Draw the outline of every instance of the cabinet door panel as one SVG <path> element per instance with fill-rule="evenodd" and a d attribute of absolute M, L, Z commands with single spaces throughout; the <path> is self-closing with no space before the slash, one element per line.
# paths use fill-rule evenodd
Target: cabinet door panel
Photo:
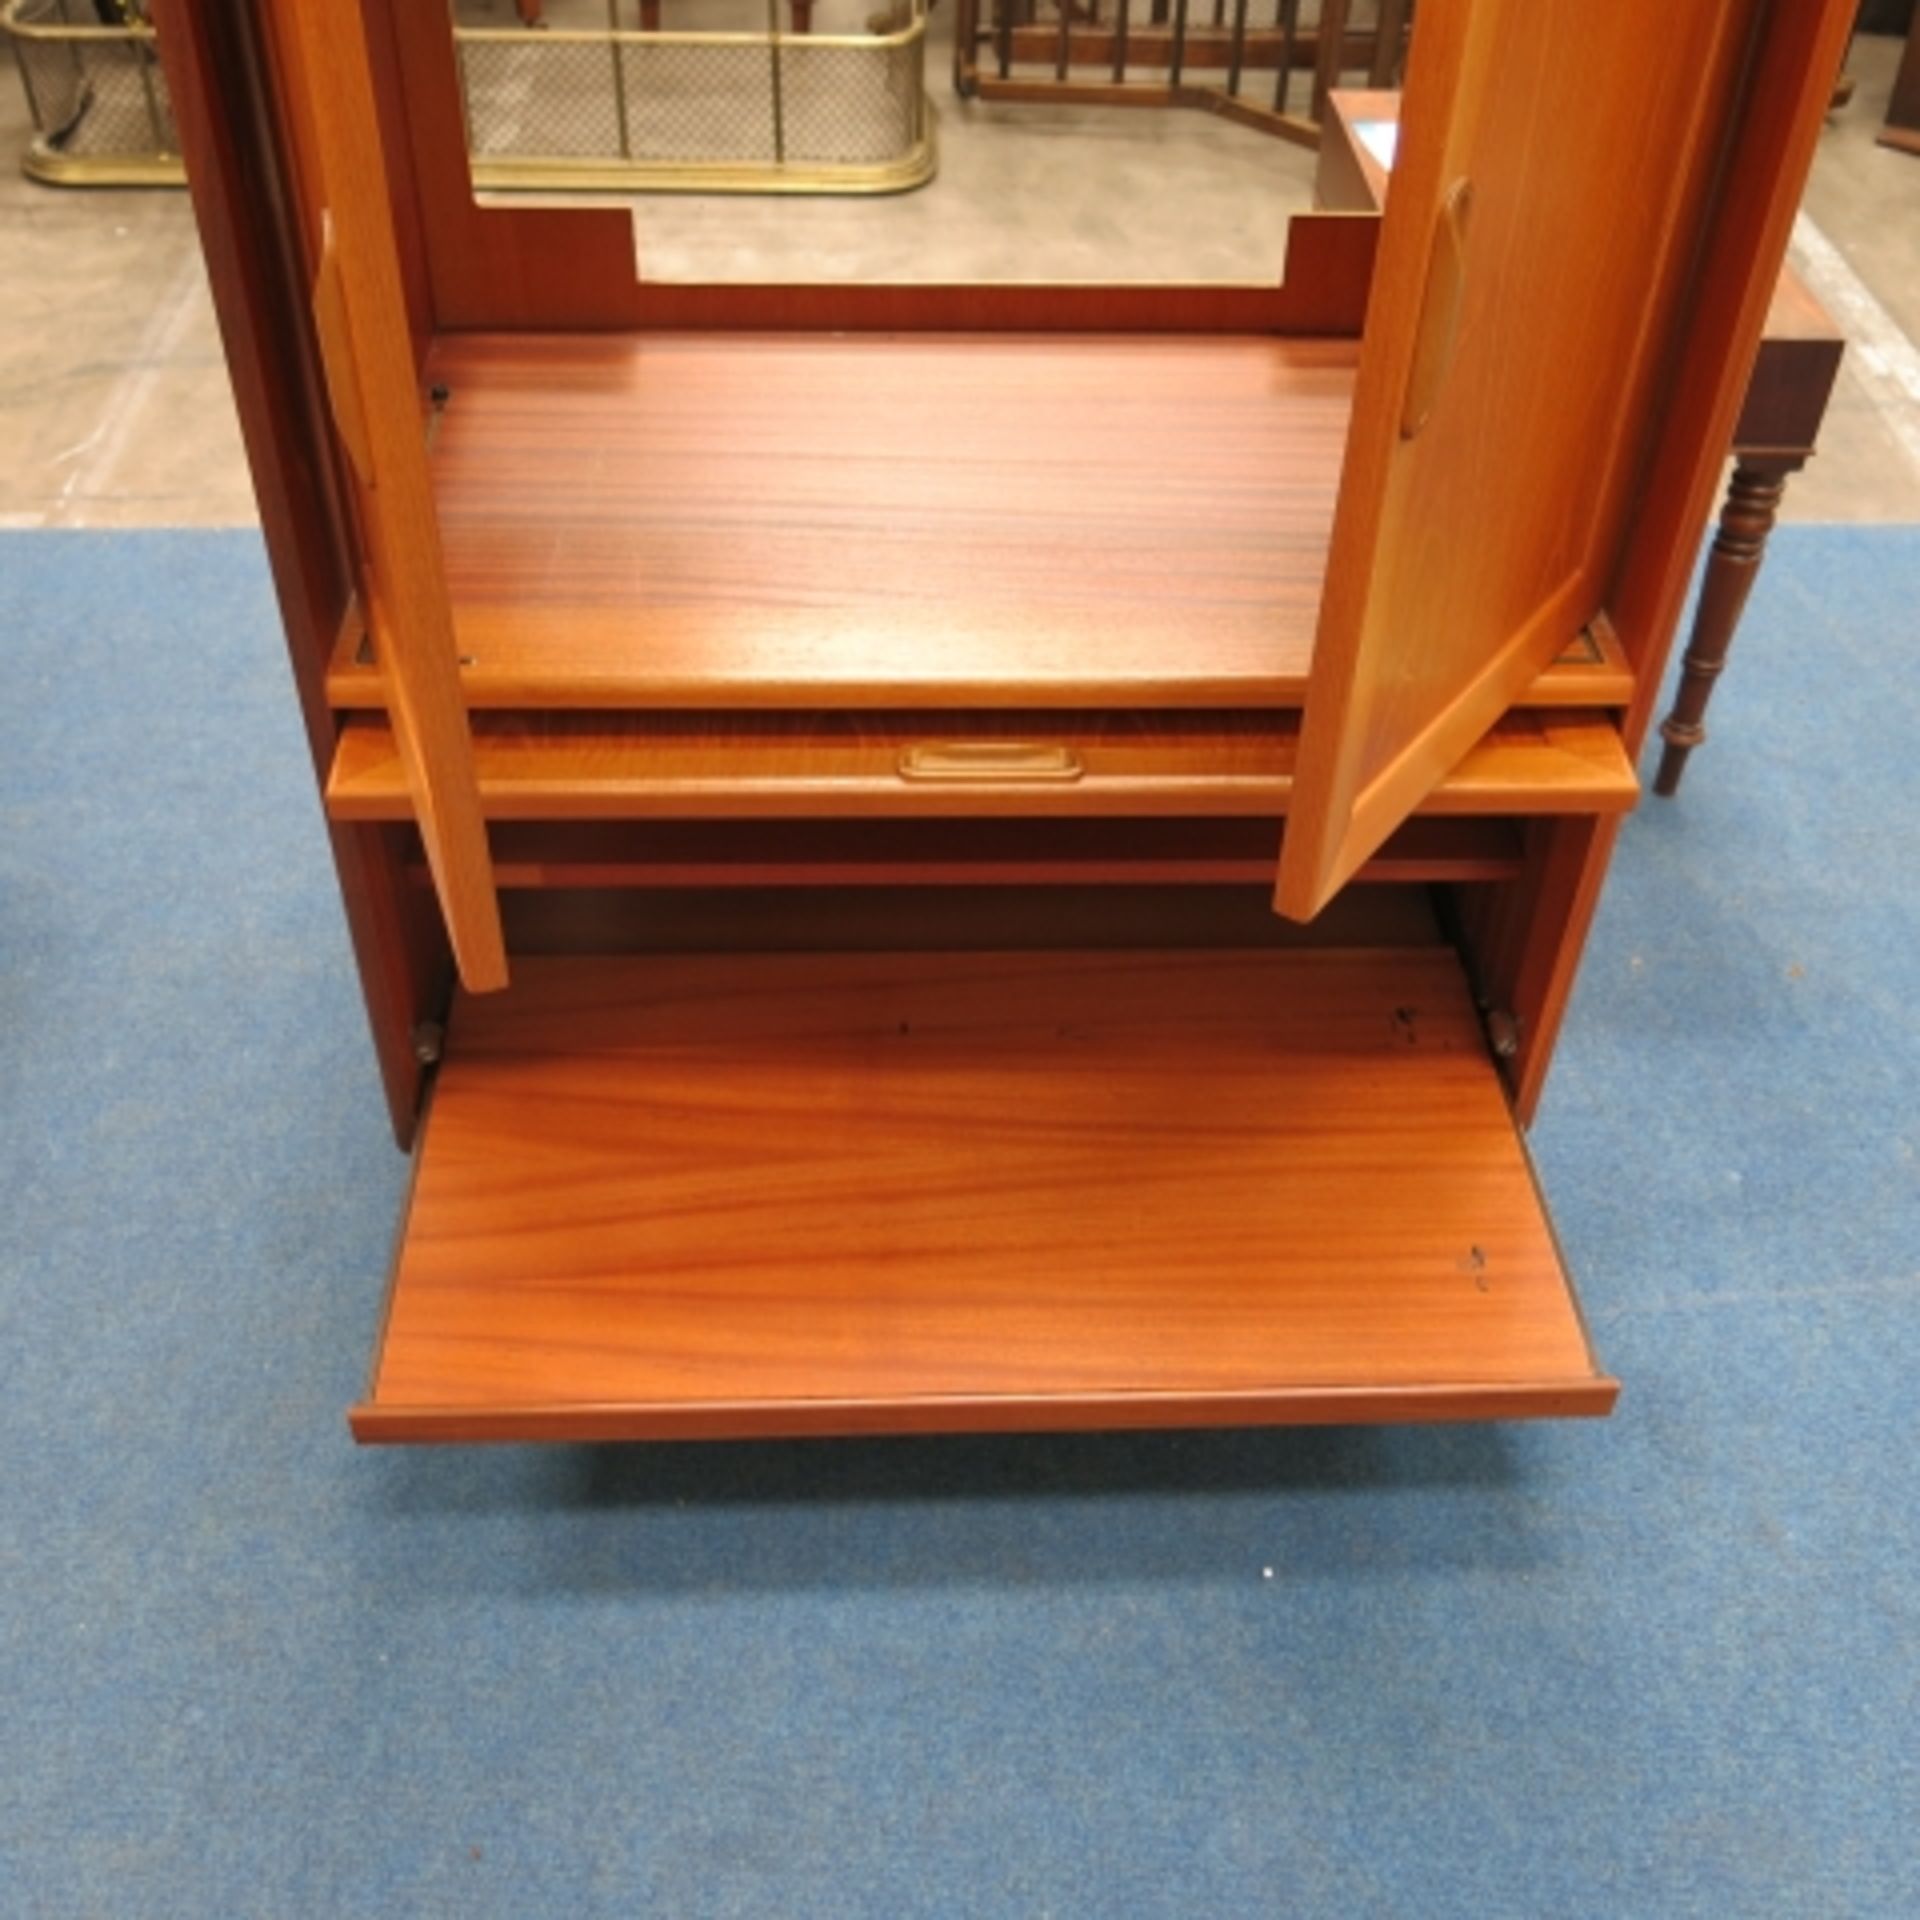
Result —
<path fill-rule="evenodd" d="M 1762 7 L 1754 0 L 1676 8 L 1666 0 L 1428 0 L 1420 12 L 1362 359 L 1305 718 L 1299 773 L 1277 900 L 1282 911 L 1304 918 L 1319 906 L 1450 769 L 1600 603 L 1690 290 L 1690 275 Z"/>
<path fill-rule="evenodd" d="M 316 263 L 313 304 L 335 422 L 351 483 L 360 535 L 364 605 L 415 812 L 463 981 L 475 992 L 505 985 L 505 952 L 459 670 L 437 518 L 428 469 L 423 414 L 361 11 L 355 0 L 280 0 L 273 13 L 281 76 L 302 169 Z"/>

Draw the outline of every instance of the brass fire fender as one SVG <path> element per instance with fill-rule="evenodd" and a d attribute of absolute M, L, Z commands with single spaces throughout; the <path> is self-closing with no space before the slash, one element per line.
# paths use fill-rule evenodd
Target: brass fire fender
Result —
<path fill-rule="evenodd" d="M 607 29 L 454 29 L 475 183 L 482 190 L 883 194 L 917 188 L 936 172 L 934 121 L 925 90 L 926 0 L 907 0 L 903 25 L 883 33 L 821 34 L 782 31 L 777 0 L 770 0 L 765 32 L 689 32 Z M 36 132 L 22 163 L 29 178 L 60 186 L 179 185 L 185 180 L 152 28 L 141 19 L 110 27 L 79 11 L 79 0 L 6 0 L 0 16 L 14 46 Z M 716 131 L 716 107 L 734 112 L 735 152 L 716 155 L 689 150 Z M 589 88 L 537 90 L 542 67 L 561 73 L 570 65 Z"/>
<path fill-rule="evenodd" d="M 28 178 L 59 186 L 178 186 L 185 178 L 152 27 L 137 16 L 120 25 L 102 25 L 88 6 L 83 18 L 77 0 L 7 0 L 0 19 L 12 43 L 35 132 L 21 163 Z"/>
<path fill-rule="evenodd" d="M 482 190 L 872 194 L 906 191 L 931 179 L 936 163 L 933 121 L 925 89 L 926 0 L 906 0 L 899 27 L 881 33 L 797 33 L 781 28 L 781 0 L 768 0 L 764 32 L 633 31 L 615 27 L 619 0 L 608 0 L 609 26 L 603 29 L 459 28 L 456 39 L 475 183 Z M 565 82 L 540 88 L 543 71 Z"/>

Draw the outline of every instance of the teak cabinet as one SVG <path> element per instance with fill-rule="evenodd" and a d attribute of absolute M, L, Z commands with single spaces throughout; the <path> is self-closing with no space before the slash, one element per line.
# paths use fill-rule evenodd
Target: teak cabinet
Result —
<path fill-rule="evenodd" d="M 417 1160 L 369 1390 L 351 1420 L 363 1440 L 565 1439 L 1605 1413 L 1617 1390 L 1593 1356 L 1522 1138 L 1540 1091 L 1850 16 L 1843 0 L 1424 0 L 1387 214 L 1298 217 L 1275 285 L 1237 288 L 686 285 L 648 280 L 623 209 L 479 206 L 470 190 L 445 0 L 156 0 L 165 58 L 395 1130 Z"/>

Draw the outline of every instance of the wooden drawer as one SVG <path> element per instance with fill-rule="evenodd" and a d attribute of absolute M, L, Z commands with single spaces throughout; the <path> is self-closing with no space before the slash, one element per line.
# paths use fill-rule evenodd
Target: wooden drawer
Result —
<path fill-rule="evenodd" d="M 457 1002 L 425 1125 L 371 1384 L 351 1423 L 362 1441 L 565 1440 L 1475 1418 L 1606 1413 L 1617 1387 L 1596 1365 L 1545 1209 L 1452 949 L 1428 941 L 1376 948 L 692 953 L 519 957 L 507 992 Z"/>

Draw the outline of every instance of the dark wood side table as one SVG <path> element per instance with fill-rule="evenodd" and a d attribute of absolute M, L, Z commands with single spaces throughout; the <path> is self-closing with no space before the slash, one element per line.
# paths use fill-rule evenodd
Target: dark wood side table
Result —
<path fill-rule="evenodd" d="M 1920 14 L 1916 14 L 1894 82 L 1885 123 L 1877 138 L 1880 144 L 1920 156 Z"/>
<path fill-rule="evenodd" d="M 1706 738 L 1704 714 L 1764 556 L 1788 479 L 1812 456 L 1839 366 L 1845 337 L 1798 276 L 1788 267 L 1780 275 L 1733 440 L 1733 473 L 1709 554 L 1674 705 L 1660 727 L 1665 746 L 1653 790 L 1664 797 L 1676 792 L 1690 752 Z M 1316 205 L 1332 210 L 1377 211 L 1383 206 L 1390 170 L 1390 138 L 1381 131 L 1397 123 L 1398 93 L 1390 91 L 1344 90 L 1332 93 L 1316 176 Z M 1910 47 L 1908 63 L 1920 88 L 1920 68 Z"/>
<path fill-rule="evenodd" d="M 1709 553 L 1674 704 L 1659 728 L 1665 745 L 1654 783 L 1654 793 L 1669 797 L 1677 791 L 1690 752 L 1706 738 L 1704 714 L 1761 564 L 1788 480 L 1813 453 L 1843 351 L 1845 337 L 1797 275 L 1786 268 L 1777 286 L 1735 433 L 1733 472 Z"/>

